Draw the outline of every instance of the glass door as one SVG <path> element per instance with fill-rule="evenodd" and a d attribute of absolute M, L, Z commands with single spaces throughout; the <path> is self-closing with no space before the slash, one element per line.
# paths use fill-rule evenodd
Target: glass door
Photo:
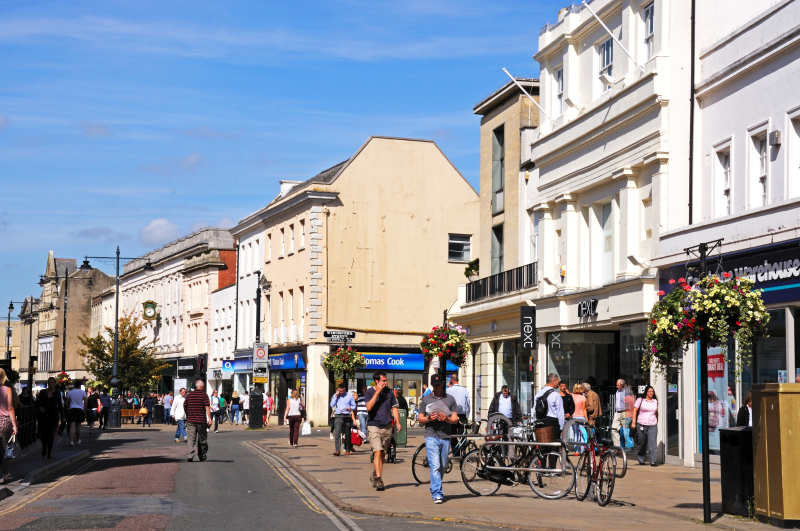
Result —
<path fill-rule="evenodd" d="M 680 388 L 681 374 L 680 367 L 672 367 L 668 375 L 667 382 L 667 389 L 666 402 L 667 406 L 666 421 L 666 454 L 668 462 L 671 457 L 679 460 L 682 456 L 681 445 L 681 399 Z M 674 464 L 681 464 L 678 461 Z"/>

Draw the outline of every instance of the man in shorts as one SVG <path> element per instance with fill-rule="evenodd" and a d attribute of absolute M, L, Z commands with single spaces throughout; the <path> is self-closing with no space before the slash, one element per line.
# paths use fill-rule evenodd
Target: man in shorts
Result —
<path fill-rule="evenodd" d="M 393 435 L 392 430 L 392 420 L 394 420 L 399 433 L 401 426 L 399 420 L 398 403 L 394 395 L 389 388 L 387 376 L 384 371 L 376 371 L 373 376 L 376 386 L 368 389 L 365 398 L 368 411 L 368 437 L 371 449 L 374 454 L 373 464 L 374 470 L 371 479 L 374 488 L 380 491 L 385 490 L 382 474 L 385 453 L 387 452 Z"/>
<path fill-rule="evenodd" d="M 83 390 L 74 388 L 74 385 L 69 385 L 66 395 L 66 401 L 68 405 L 66 416 L 69 427 L 70 446 L 74 446 L 75 441 L 77 438 L 77 444 L 81 445 L 80 432 L 81 425 L 85 420 L 85 412 L 87 405 L 87 395 Z"/>

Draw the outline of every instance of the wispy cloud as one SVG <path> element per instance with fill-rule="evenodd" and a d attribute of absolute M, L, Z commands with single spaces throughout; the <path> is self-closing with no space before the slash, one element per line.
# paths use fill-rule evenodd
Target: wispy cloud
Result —
<path fill-rule="evenodd" d="M 105 244 L 128 242 L 134 240 L 129 234 L 122 232 L 116 232 L 108 226 L 95 226 L 77 231 L 73 234 L 76 238 L 99 241 Z"/>
<path fill-rule="evenodd" d="M 81 129 L 83 136 L 92 138 L 101 137 L 106 137 L 112 134 L 104 123 L 84 121 L 76 125 Z"/>
<path fill-rule="evenodd" d="M 206 228 L 215 228 L 228 229 L 234 227 L 236 224 L 231 218 L 227 217 L 222 217 L 218 222 L 214 223 L 210 223 L 207 221 L 199 221 L 192 223 L 189 227 L 189 233 L 192 233 L 201 229 Z"/>
<path fill-rule="evenodd" d="M 169 159 L 161 162 L 144 164 L 138 167 L 136 171 L 147 173 L 151 173 L 164 176 L 172 175 L 179 171 L 190 172 L 195 170 L 204 163 L 205 159 L 199 152 L 194 152 L 182 159 Z"/>
<path fill-rule="evenodd" d="M 10 124 L 10 119 L 6 116 L 2 114 L 0 114 L 0 129 L 4 129 L 6 127 Z"/>
<path fill-rule="evenodd" d="M 138 238 L 139 243 L 145 246 L 160 246 L 177 239 L 181 236 L 180 230 L 178 226 L 164 218 L 159 218 L 152 221 L 140 230 Z"/>
<path fill-rule="evenodd" d="M 182 133 L 188 137 L 197 138 L 232 138 L 235 136 L 212 128 L 207 126 L 200 126 L 190 129 L 186 130 Z"/>

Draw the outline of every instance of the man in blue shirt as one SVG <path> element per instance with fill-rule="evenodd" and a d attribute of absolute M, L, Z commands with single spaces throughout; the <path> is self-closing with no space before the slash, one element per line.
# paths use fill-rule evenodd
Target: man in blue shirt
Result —
<path fill-rule="evenodd" d="M 446 394 L 453 397 L 456 403 L 459 421 L 454 427 L 456 434 L 460 434 L 461 432 L 462 424 L 465 424 L 468 420 L 471 408 L 470 409 L 469 393 L 467 389 L 459 384 L 459 378 L 457 374 L 452 374 L 450 381 L 451 386 L 446 389 Z"/>
<path fill-rule="evenodd" d="M 331 399 L 330 406 L 333 410 L 335 419 L 334 424 L 334 437 L 335 449 L 334 456 L 340 456 L 342 434 L 344 434 L 346 455 L 350 455 L 352 450 L 351 432 L 352 426 L 352 417 L 353 413 L 356 409 L 356 403 L 351 394 L 347 392 L 344 382 L 339 384 L 337 391 Z"/>

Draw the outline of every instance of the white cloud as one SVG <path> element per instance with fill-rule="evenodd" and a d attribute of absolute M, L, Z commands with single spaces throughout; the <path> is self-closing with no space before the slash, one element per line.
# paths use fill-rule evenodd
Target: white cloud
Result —
<path fill-rule="evenodd" d="M 221 228 L 228 229 L 233 227 L 237 224 L 230 218 L 226 217 L 222 217 L 218 223 L 216 227 Z"/>
<path fill-rule="evenodd" d="M 92 138 L 110 136 L 110 132 L 106 126 L 107 125 L 97 122 L 88 122 L 86 121 L 79 124 L 78 125 L 81 129 L 84 136 Z"/>
<path fill-rule="evenodd" d="M 164 218 L 159 218 L 152 221 L 140 230 L 138 239 L 141 244 L 147 246 L 160 246 L 177 239 L 181 236 L 179 228 L 177 225 L 170 222 Z"/>
<path fill-rule="evenodd" d="M 116 232 L 108 226 L 96 226 L 79 230 L 72 234 L 77 238 L 101 241 L 106 244 L 131 241 L 132 237 L 128 234 L 123 232 Z"/>
<path fill-rule="evenodd" d="M 190 170 L 190 171 L 195 169 L 204 162 L 204 158 L 199 152 L 194 152 L 189 155 L 181 162 L 181 166 L 185 169 Z"/>

